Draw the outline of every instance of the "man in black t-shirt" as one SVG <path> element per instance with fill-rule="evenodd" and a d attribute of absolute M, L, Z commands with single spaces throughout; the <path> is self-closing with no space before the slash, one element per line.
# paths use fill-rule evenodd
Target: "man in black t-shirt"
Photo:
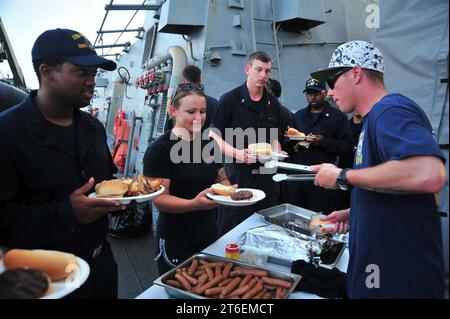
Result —
<path fill-rule="evenodd" d="M 353 145 L 347 129 L 348 123 L 346 115 L 339 110 L 331 106 L 326 99 L 326 87 L 324 82 L 321 82 L 314 78 L 311 78 L 306 81 L 304 92 L 308 102 L 308 106 L 296 112 L 293 117 L 293 127 L 306 135 L 312 134 L 314 137 L 311 141 L 305 142 L 298 142 L 294 141 L 291 143 L 293 148 L 291 160 L 296 164 L 309 165 L 324 163 L 337 163 L 338 159 L 353 152 Z M 322 212 L 328 214 L 339 208 L 336 201 L 336 192 L 315 186 L 313 182 L 305 181 L 301 182 L 290 183 L 289 192 L 289 202 L 295 205 L 309 209 L 318 212 Z"/>
<path fill-rule="evenodd" d="M 276 98 L 266 90 L 265 86 L 270 77 L 272 64 L 270 58 L 266 53 L 259 51 L 251 54 L 245 69 L 247 80 L 241 85 L 223 95 L 219 100 L 211 127 L 217 129 L 212 135 L 220 145 L 221 151 L 228 158 L 224 166 L 227 176 L 232 184 L 237 184 L 242 188 L 253 188 L 263 190 L 266 194 L 266 198 L 254 205 L 241 207 L 234 207 L 228 206 L 219 210 L 219 234 L 223 234 L 238 224 L 258 210 L 279 204 L 279 187 L 272 179 L 272 175 L 261 169 L 261 163 L 257 163 L 255 158 L 247 149 L 249 144 L 257 142 L 269 142 L 275 152 L 282 152 L 280 144 L 283 132 L 287 129 L 281 122 L 280 105 Z M 239 134 L 236 129 L 242 129 L 244 133 L 253 132 L 254 136 Z M 227 136 L 226 129 L 234 129 L 235 136 Z"/>

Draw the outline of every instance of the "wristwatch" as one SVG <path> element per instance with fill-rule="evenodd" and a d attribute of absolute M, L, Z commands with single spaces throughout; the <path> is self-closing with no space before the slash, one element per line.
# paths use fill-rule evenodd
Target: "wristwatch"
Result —
<path fill-rule="evenodd" d="M 346 168 L 343 169 L 342 168 L 336 180 L 336 184 L 339 189 L 343 190 L 347 190 L 351 189 L 351 185 L 348 181 L 346 177 L 346 173 L 350 170 Z"/>

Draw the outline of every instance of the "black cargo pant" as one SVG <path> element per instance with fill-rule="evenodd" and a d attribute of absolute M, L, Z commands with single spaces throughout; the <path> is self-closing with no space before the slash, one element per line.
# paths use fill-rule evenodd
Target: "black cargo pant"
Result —
<path fill-rule="evenodd" d="M 90 267 L 90 273 L 88 278 L 85 283 L 81 285 L 79 289 L 76 290 L 65 298 L 70 299 L 117 299 L 118 287 L 118 267 L 111 250 L 110 245 L 106 240 L 102 245 L 99 255 L 86 260 Z"/>

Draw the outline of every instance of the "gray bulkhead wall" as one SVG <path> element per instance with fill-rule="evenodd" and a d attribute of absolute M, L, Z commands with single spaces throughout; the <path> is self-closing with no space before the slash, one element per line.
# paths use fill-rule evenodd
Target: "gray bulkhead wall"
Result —
<path fill-rule="evenodd" d="M 205 54 L 202 72 L 203 80 L 207 94 L 212 96 L 218 98 L 224 93 L 237 86 L 245 80 L 244 66 L 246 61 L 247 56 L 236 55 L 232 55 L 231 41 L 241 41 L 245 46 L 245 51 L 251 54 L 251 47 L 249 47 L 251 40 L 249 13 L 248 1 L 244 1 L 244 8 L 229 8 L 226 1 L 212 0 L 209 4 L 209 12 L 207 18 L 206 29 Z M 216 66 L 211 65 L 210 60 L 210 56 L 213 51 L 220 55 L 221 59 L 220 63 Z M 233 16 L 240 17 L 241 26 L 232 26 Z"/>
<path fill-rule="evenodd" d="M 449 22 L 448 18 L 449 4 L 447 0 L 428 0 L 390 1 L 380 0 L 380 28 L 375 30 L 373 40 L 380 49 L 384 55 L 386 64 L 385 81 L 388 91 L 402 93 L 418 103 L 426 113 L 431 123 L 438 142 L 447 160 L 446 165 L 447 180 L 446 185 L 439 195 L 439 211 L 447 213 L 447 217 L 442 217 L 442 223 L 445 253 L 446 269 L 448 274 L 449 252 L 449 234 L 448 211 L 449 189 L 448 184 L 449 166 L 449 119 L 448 61 L 449 43 Z"/>
<path fill-rule="evenodd" d="M 118 68 L 124 67 L 130 72 L 130 80 L 126 90 L 126 94 L 114 94 L 111 84 L 108 92 L 110 96 L 119 96 L 122 100 L 121 106 L 123 110 L 127 115 L 130 120 L 133 111 L 138 119 L 142 124 L 139 136 L 138 152 L 136 156 L 136 160 L 135 169 L 138 174 L 143 172 L 143 156 L 149 144 L 156 136 L 152 136 L 152 117 L 159 118 L 159 106 L 156 110 L 156 114 L 153 114 L 154 110 L 149 106 L 149 99 L 145 100 L 147 90 L 135 87 L 135 80 L 148 71 L 143 67 L 142 60 L 146 61 L 149 57 L 143 57 L 145 44 L 146 34 L 153 26 L 155 21 L 153 11 L 148 11 L 145 19 L 144 26 L 145 32 L 143 39 L 139 39 L 131 46 L 126 54 L 122 54 L 118 62 Z M 205 27 L 194 34 L 191 34 L 193 58 L 191 56 L 190 44 L 181 35 L 158 32 L 154 48 L 154 54 L 161 54 L 167 52 L 169 47 L 177 45 L 183 48 L 188 58 L 188 63 L 198 65 L 201 69 L 203 60 L 204 37 Z M 116 70 L 110 76 L 110 83 L 121 81 Z M 114 114 L 112 114 L 111 119 L 108 124 L 112 131 Z M 160 106 L 161 100 L 160 94 L 156 103 Z M 207 5 L 201 10 L 207 10 Z M 117 108 L 112 108 L 115 113 Z M 176 83 L 182 79 L 176 79 Z"/>
<path fill-rule="evenodd" d="M 253 19 L 272 19 L 272 0 L 242 0 L 242 7 L 229 7 L 229 0 L 201 0 L 193 2 L 177 1 L 175 16 L 183 17 L 182 13 L 187 10 L 184 6 L 196 5 L 196 10 L 204 12 L 205 22 L 203 27 L 193 29 L 185 39 L 179 34 L 158 32 L 154 48 L 154 54 L 166 53 L 169 47 L 177 45 L 183 48 L 188 58 L 188 63 L 196 65 L 202 69 L 206 93 L 217 98 L 229 90 L 241 84 L 246 78 L 244 68 L 248 55 L 252 53 L 255 45 L 254 40 L 258 42 L 274 42 L 270 24 Z M 281 57 L 279 65 L 281 73 L 275 69 L 272 76 L 282 81 L 283 89 L 282 102 L 294 111 L 306 106 L 306 100 L 302 92 L 304 84 L 310 72 L 327 66 L 332 52 L 340 43 L 355 39 L 370 39 L 372 31 L 366 28 L 364 22 L 366 18 L 365 6 L 374 1 L 364 0 L 320 0 L 320 6 L 315 5 L 315 9 L 324 11 L 325 23 L 302 34 L 282 31 L 277 32 Z M 137 41 L 129 48 L 129 52 L 121 56 L 117 67 L 126 67 L 131 77 L 125 95 L 114 94 L 112 84 L 119 79 L 117 71 L 110 74 L 109 96 L 122 97 L 121 107 L 129 115 L 133 110 L 138 118 L 142 118 L 143 124 L 141 131 L 136 167 L 137 172 L 142 172 L 142 160 L 148 141 L 152 141 L 150 121 L 153 111 L 145 101 L 146 90 L 135 87 L 136 78 L 147 72 L 142 66 L 146 35 L 142 39 Z M 146 33 L 154 26 L 154 11 L 147 11 L 144 26 Z M 275 47 L 270 45 L 258 44 L 256 49 L 268 51 L 274 59 L 276 55 Z M 301 0 L 273 0 L 275 11 L 280 4 L 294 5 Z M 220 65 L 214 66 L 210 63 L 211 52 L 217 52 L 221 57 Z M 109 128 L 114 114 L 110 114 Z M 155 117 L 159 118 L 159 108 Z M 163 6 L 169 6 L 169 0 Z M 162 102 L 159 96 L 158 103 Z"/>
<path fill-rule="evenodd" d="M 366 6 L 374 1 L 362 0 L 345 1 L 341 0 L 320 0 L 321 9 L 330 13 L 324 13 L 325 23 L 302 33 L 297 33 L 281 31 L 277 33 L 280 52 L 280 65 L 281 75 L 275 68 L 272 73 L 272 77 L 281 81 L 283 87 L 282 102 L 292 110 L 297 110 L 306 106 L 306 98 L 302 93 L 304 84 L 311 72 L 327 66 L 332 53 L 339 44 L 354 39 L 370 40 L 373 30 L 366 27 L 365 22 L 367 15 Z M 268 25 L 260 21 L 253 21 L 251 14 L 251 4 L 249 0 L 243 1 L 243 8 L 228 7 L 228 1 L 211 0 L 206 26 L 205 58 L 202 71 L 207 93 L 218 98 L 224 93 L 242 83 L 246 78 L 244 67 L 248 56 L 253 50 L 252 23 L 255 23 L 255 37 L 258 42 L 273 42 L 273 34 Z M 271 0 L 258 0 L 253 2 L 253 16 L 258 19 L 271 19 Z M 233 54 L 231 41 L 241 41 L 244 45 L 247 56 Z M 209 54 L 214 51 L 218 52 L 222 59 L 218 66 L 212 66 L 209 62 Z M 258 44 L 257 49 L 267 51 L 274 59 L 275 55 L 274 46 Z M 284 5 L 289 2 L 293 3 L 303 0 L 274 0 L 275 11 L 279 1 L 285 1 Z M 236 26 L 236 19 L 240 20 L 240 25 Z"/>
<path fill-rule="evenodd" d="M 310 73 L 322 68 L 327 67 L 332 54 L 336 47 L 345 42 L 353 40 L 370 40 L 374 31 L 366 26 L 365 21 L 367 17 L 366 8 L 371 1 L 351 0 L 353 1 L 335 0 L 322 0 L 320 1 L 325 17 L 325 23 L 300 34 L 289 32 L 278 32 L 281 55 L 282 74 L 281 81 L 283 85 L 283 101 L 286 106 L 292 110 L 297 110 L 306 107 L 307 103 L 306 97 L 303 93 L 305 82 L 310 77 Z"/>

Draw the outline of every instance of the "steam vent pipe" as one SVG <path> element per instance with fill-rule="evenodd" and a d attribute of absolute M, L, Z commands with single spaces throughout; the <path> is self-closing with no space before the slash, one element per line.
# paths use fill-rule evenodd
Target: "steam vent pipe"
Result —
<path fill-rule="evenodd" d="M 187 66 L 187 56 L 183 48 L 179 46 L 170 46 L 166 53 L 156 55 L 143 64 L 148 71 L 158 65 L 158 67 L 162 64 L 168 64 L 167 61 L 172 59 L 173 66 L 170 83 L 169 87 L 168 96 L 171 96 L 173 89 L 174 91 L 175 86 L 181 83 L 182 77 L 182 73 L 183 69 Z"/>

